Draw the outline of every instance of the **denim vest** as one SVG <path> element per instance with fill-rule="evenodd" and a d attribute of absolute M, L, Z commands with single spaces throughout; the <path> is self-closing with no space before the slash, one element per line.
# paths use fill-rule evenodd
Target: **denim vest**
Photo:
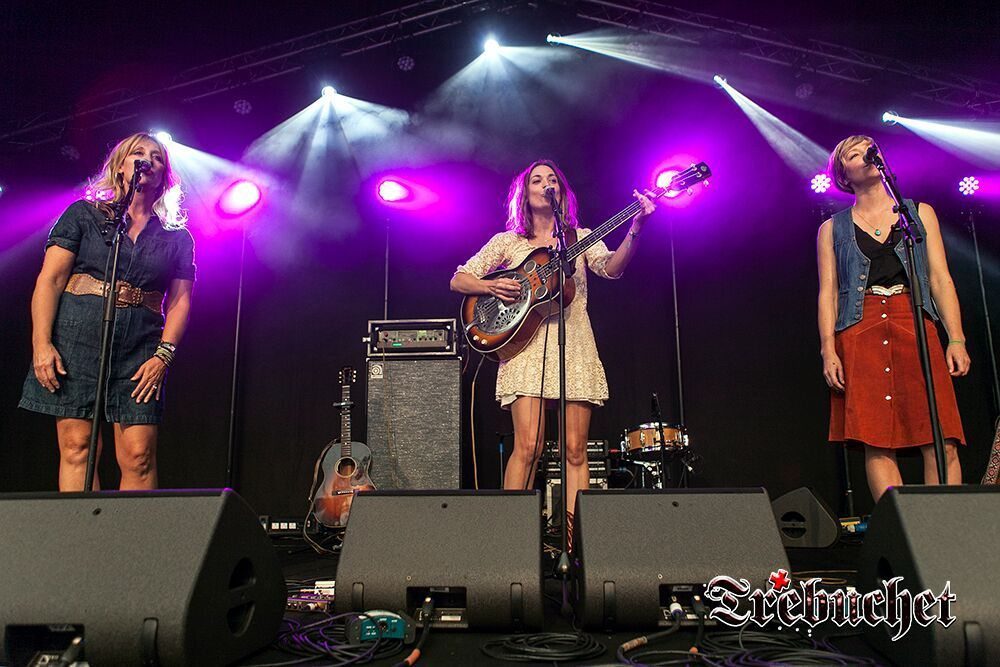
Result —
<path fill-rule="evenodd" d="M 835 331 L 839 332 L 862 320 L 864 299 L 870 261 L 861 251 L 856 242 L 851 207 L 834 214 L 832 221 L 832 230 L 838 282 L 838 307 Z M 939 320 L 939 315 L 931 297 L 926 243 L 916 243 L 915 248 L 916 269 L 924 299 L 924 309 L 932 319 Z M 908 264 L 904 239 L 900 240 L 894 248 L 912 284 L 913 274 Z M 917 204 L 906 198 L 903 203 L 910 208 L 921 236 L 927 235 L 917 212 Z"/>

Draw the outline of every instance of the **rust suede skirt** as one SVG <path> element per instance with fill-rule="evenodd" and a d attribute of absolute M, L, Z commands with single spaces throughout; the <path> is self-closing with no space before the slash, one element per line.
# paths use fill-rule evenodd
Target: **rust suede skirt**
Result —
<path fill-rule="evenodd" d="M 865 295 L 863 320 L 835 334 L 836 351 L 844 366 L 845 392 L 831 392 L 831 411 L 829 440 L 833 442 L 853 441 L 880 448 L 902 448 L 926 445 L 932 442 L 927 396 L 916 341 L 910 295 L 905 293 L 893 296 Z M 944 438 L 966 444 L 951 379 L 935 323 L 925 315 L 924 325 L 927 336 L 939 416 Z"/>

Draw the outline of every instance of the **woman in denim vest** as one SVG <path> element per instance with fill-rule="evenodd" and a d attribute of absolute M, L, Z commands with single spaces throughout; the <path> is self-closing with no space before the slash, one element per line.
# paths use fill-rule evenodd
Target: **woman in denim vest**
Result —
<path fill-rule="evenodd" d="M 113 424 L 122 489 L 152 489 L 157 487 L 156 452 L 158 425 L 162 417 L 164 377 L 186 328 L 195 273 L 192 240 L 179 207 L 181 193 L 164 145 L 149 134 L 137 133 L 121 141 L 112 149 L 92 189 L 99 203 L 78 200 L 65 211 L 50 232 L 31 304 L 33 360 L 19 404 L 22 408 L 55 416 L 60 457 L 59 486 L 60 491 L 83 491 L 98 372 L 103 309 L 102 284 L 107 266 L 110 233 L 102 234 L 112 211 L 105 202 L 123 199 L 139 159 L 148 162 L 148 170 L 140 173 L 137 190 L 127 213 L 126 233 L 120 247 L 115 321 L 112 336 L 104 419 Z"/>
<path fill-rule="evenodd" d="M 909 447 L 921 448 L 925 484 L 938 484 L 926 391 L 917 346 L 909 292 L 912 278 L 919 280 L 925 300 L 923 320 L 931 356 L 932 373 L 945 445 L 948 484 L 962 483 L 957 445 L 965 442 L 951 377 L 967 375 L 970 366 L 956 290 L 949 272 L 937 217 L 930 205 L 904 201 L 915 214 L 916 228 L 925 240 L 915 246 L 916 266 L 910 268 L 892 200 L 883 187 L 879 171 L 863 158 L 873 139 L 857 134 L 840 142 L 831 155 L 829 169 L 838 188 L 855 196 L 854 206 L 839 212 L 821 225 L 818 236 L 819 294 L 818 319 L 824 377 L 831 390 L 830 442 L 859 442 L 864 445 L 866 470 L 871 492 L 876 502 L 888 487 L 902 484 L 894 450 Z M 943 353 L 935 322 L 940 320 L 949 337 Z"/>

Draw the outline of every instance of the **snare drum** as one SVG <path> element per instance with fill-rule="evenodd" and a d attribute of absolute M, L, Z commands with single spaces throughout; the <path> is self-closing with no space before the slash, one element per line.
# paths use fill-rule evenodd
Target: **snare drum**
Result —
<path fill-rule="evenodd" d="M 645 423 L 626 431 L 623 443 L 625 450 L 623 454 L 629 458 L 644 458 L 644 455 L 660 455 L 661 427 L 654 423 Z M 680 425 L 663 423 L 662 430 L 665 449 L 675 451 L 688 447 L 688 436 L 684 427 Z"/>

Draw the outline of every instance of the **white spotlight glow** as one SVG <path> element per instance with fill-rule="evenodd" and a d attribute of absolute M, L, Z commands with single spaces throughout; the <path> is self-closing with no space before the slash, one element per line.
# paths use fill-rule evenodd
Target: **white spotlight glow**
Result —
<path fill-rule="evenodd" d="M 979 189 L 980 185 L 979 180 L 969 175 L 961 180 L 958 187 L 962 195 L 969 196 L 973 195 Z"/>
<path fill-rule="evenodd" d="M 337 90 L 333 86 L 327 85 L 322 88 L 321 93 L 324 98 L 330 99 L 334 98 L 337 94 Z"/>
<path fill-rule="evenodd" d="M 713 76 L 713 81 L 717 84 L 721 86 L 727 85 L 727 81 L 726 78 L 718 74 Z"/>
<path fill-rule="evenodd" d="M 157 131 L 153 133 L 154 138 L 163 144 L 168 145 L 172 143 L 172 137 L 169 132 L 163 131 Z"/>
<path fill-rule="evenodd" d="M 885 111 L 882 116 L 882 122 L 890 126 L 898 124 L 899 115 L 892 111 Z"/>
<path fill-rule="evenodd" d="M 499 42 L 495 38 L 491 37 L 485 40 L 483 48 L 485 53 L 490 54 L 494 54 L 498 52 L 500 48 Z"/>
<path fill-rule="evenodd" d="M 560 43 L 561 37 L 558 33 L 549 33 L 546 38 L 546 42 L 550 44 L 556 44 Z"/>

